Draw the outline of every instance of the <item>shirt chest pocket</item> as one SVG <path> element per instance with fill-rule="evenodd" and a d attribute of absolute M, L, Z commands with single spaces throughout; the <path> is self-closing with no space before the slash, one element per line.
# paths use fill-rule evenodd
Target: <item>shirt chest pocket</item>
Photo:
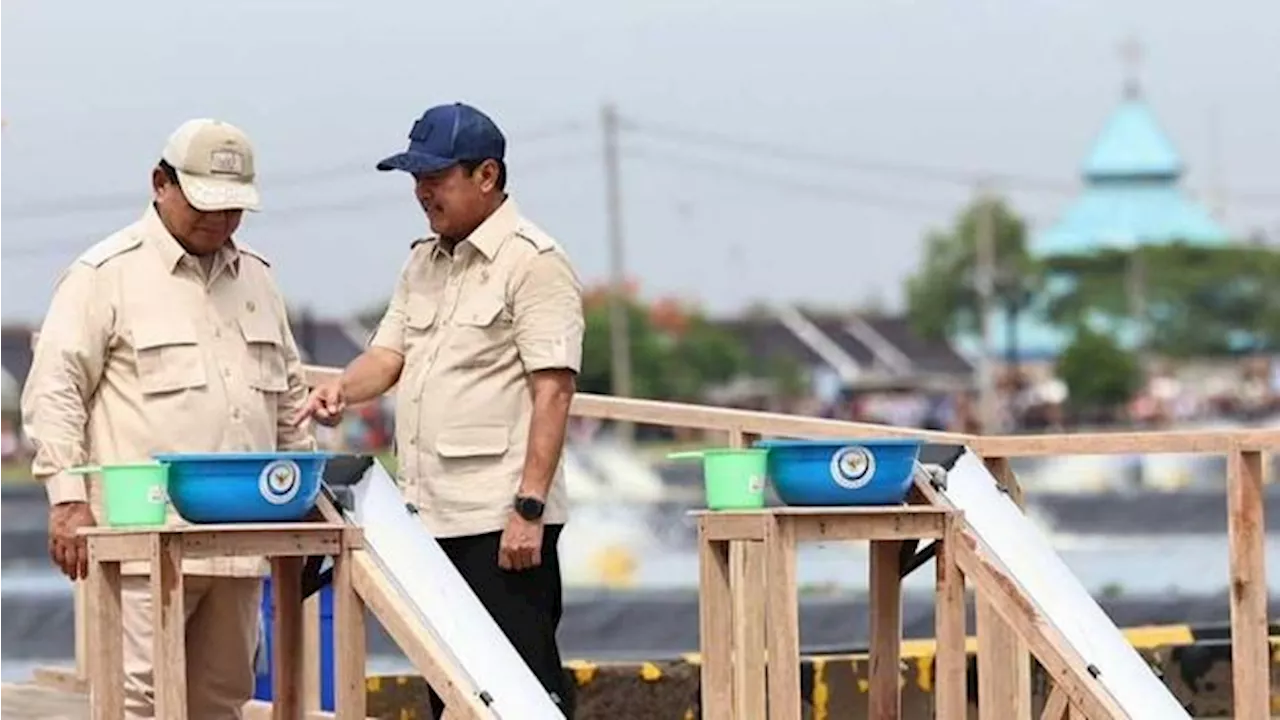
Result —
<path fill-rule="evenodd" d="M 288 383 L 285 344 L 280 323 L 273 316 L 263 313 L 250 313 L 240 317 L 238 323 L 247 347 L 247 359 L 244 371 L 246 380 L 249 386 L 264 392 L 285 392 L 288 388 Z"/>
<path fill-rule="evenodd" d="M 136 356 L 136 366 L 141 392 L 145 395 L 153 395 L 203 387 L 207 384 L 206 368 L 196 332 L 190 321 L 167 318 L 143 316 L 131 324 L 132 340 Z"/>
<path fill-rule="evenodd" d="M 460 304 L 452 319 L 457 331 L 451 344 L 451 353 L 457 358 L 460 366 L 481 366 L 491 364 L 499 360 L 506 349 L 513 347 L 512 338 L 513 326 L 502 296 L 483 295 L 467 300 Z"/>

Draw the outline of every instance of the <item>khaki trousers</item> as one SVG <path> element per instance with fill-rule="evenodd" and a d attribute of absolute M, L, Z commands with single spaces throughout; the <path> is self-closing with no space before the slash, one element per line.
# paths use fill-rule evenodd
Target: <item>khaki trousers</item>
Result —
<path fill-rule="evenodd" d="M 255 681 L 254 658 L 259 632 L 259 613 L 262 591 L 262 579 L 189 575 L 184 577 L 188 716 L 194 720 L 241 719 L 243 706 L 252 699 Z M 125 684 L 125 717 L 131 720 L 153 719 L 155 714 L 154 701 L 152 602 L 149 576 L 124 576 L 122 580 L 122 607 Z"/>

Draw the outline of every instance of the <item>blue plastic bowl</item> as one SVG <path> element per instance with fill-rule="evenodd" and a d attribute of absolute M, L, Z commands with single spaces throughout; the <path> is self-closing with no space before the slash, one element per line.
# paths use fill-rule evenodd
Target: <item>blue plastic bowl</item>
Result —
<path fill-rule="evenodd" d="M 169 465 L 168 493 L 175 510 L 186 521 L 200 524 L 296 521 L 305 518 L 315 506 L 325 465 L 331 454 L 306 452 L 260 452 L 262 453 L 158 454 L 153 456 L 156 460 Z"/>
<path fill-rule="evenodd" d="M 904 501 L 911 485 L 914 466 L 922 444 L 918 439 L 887 439 L 829 440 L 760 440 L 755 446 L 768 449 L 768 476 L 780 500 L 788 506 L 864 506 L 900 504 Z"/>

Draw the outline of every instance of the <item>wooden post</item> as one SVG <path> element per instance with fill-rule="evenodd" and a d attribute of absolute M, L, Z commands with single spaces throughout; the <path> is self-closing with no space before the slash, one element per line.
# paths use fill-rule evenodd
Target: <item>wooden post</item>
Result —
<path fill-rule="evenodd" d="M 800 654 L 796 549 L 797 539 L 795 527 L 789 518 L 774 516 L 766 528 L 767 577 L 768 583 L 765 589 L 768 609 L 767 629 L 768 643 L 768 658 L 767 666 L 769 719 L 774 720 L 800 720 L 801 676 L 796 660 Z"/>
<path fill-rule="evenodd" d="M 1025 644 L 993 608 L 990 598 L 979 595 L 976 599 L 976 627 L 978 647 L 979 716 L 981 720 L 1031 720 L 1030 655 Z M 1005 457 L 984 458 L 987 468 L 1019 507 L 1023 505 L 1022 491 Z"/>
<path fill-rule="evenodd" d="M 365 682 L 366 660 L 366 645 L 363 604 L 355 591 L 351 551 L 344 539 L 344 548 L 335 561 L 333 578 L 334 608 L 334 647 L 342 650 L 335 654 L 335 715 L 347 720 L 365 718 L 367 701 Z"/>
<path fill-rule="evenodd" d="M 765 595 L 759 590 L 765 587 L 764 544 L 758 541 L 734 541 L 729 544 L 730 574 L 733 619 L 733 678 L 735 718 L 766 717 L 765 654 Z"/>
<path fill-rule="evenodd" d="M 124 693 L 121 579 L 121 564 L 117 561 L 100 561 L 91 548 L 86 605 L 92 614 L 92 618 L 86 618 L 86 624 L 92 636 L 87 646 L 89 660 L 91 709 L 93 720 L 118 720 L 124 716 Z"/>
<path fill-rule="evenodd" d="M 732 660 L 732 606 L 730 561 L 727 543 L 713 541 L 707 533 L 706 518 L 700 518 L 699 523 L 700 608 L 699 619 L 701 663 L 701 704 L 703 716 L 709 720 L 732 720 L 734 705 L 733 676 L 730 671 Z"/>
<path fill-rule="evenodd" d="M 868 717 L 877 720 L 898 720 L 901 714 L 900 681 L 901 609 L 900 541 L 871 540 L 869 589 L 870 593 L 869 684 Z"/>
<path fill-rule="evenodd" d="M 148 538 L 151 545 L 151 575 L 150 579 L 153 633 L 153 657 L 155 701 L 155 717 L 179 720 L 187 718 L 185 585 L 182 570 L 183 549 L 180 536 L 156 534 Z"/>
<path fill-rule="evenodd" d="M 1228 522 L 1231 584 L 1230 605 L 1234 717 L 1244 720 L 1261 720 L 1270 716 L 1270 657 L 1267 609 L 1268 595 L 1265 574 L 1265 534 L 1263 504 L 1263 465 L 1261 452 L 1233 447 L 1228 456 Z"/>
<path fill-rule="evenodd" d="M 944 720 L 967 718 L 967 658 L 966 647 L 964 577 L 956 562 L 956 544 L 959 540 L 958 526 L 961 518 L 957 512 L 947 519 L 944 538 L 939 542 L 935 558 L 936 572 L 936 591 L 935 622 L 936 626 L 935 681 L 935 717 Z"/>
<path fill-rule="evenodd" d="M 272 557 L 273 629 L 274 644 L 272 656 L 273 674 L 273 717 L 277 720 L 290 720 L 302 716 L 304 683 L 302 672 L 304 651 L 301 588 L 302 557 Z"/>

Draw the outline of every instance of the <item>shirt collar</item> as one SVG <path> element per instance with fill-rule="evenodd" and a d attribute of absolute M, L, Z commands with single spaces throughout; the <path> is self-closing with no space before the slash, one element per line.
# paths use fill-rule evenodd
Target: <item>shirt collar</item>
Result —
<path fill-rule="evenodd" d="M 483 255 L 487 260 L 492 261 L 507 238 L 514 233 L 518 225 L 520 215 L 516 202 L 509 197 L 491 214 L 463 241 L 471 245 Z M 437 241 L 434 252 L 444 252 Z"/>
<path fill-rule="evenodd" d="M 166 269 L 171 273 L 176 271 L 183 258 L 188 255 L 185 249 L 168 230 L 161 219 L 153 203 L 147 209 L 141 221 L 141 227 L 146 242 L 152 246 L 159 255 Z M 218 251 L 213 273 L 217 274 L 219 268 L 226 267 L 234 276 L 239 270 L 240 250 L 232 239 Z"/>

